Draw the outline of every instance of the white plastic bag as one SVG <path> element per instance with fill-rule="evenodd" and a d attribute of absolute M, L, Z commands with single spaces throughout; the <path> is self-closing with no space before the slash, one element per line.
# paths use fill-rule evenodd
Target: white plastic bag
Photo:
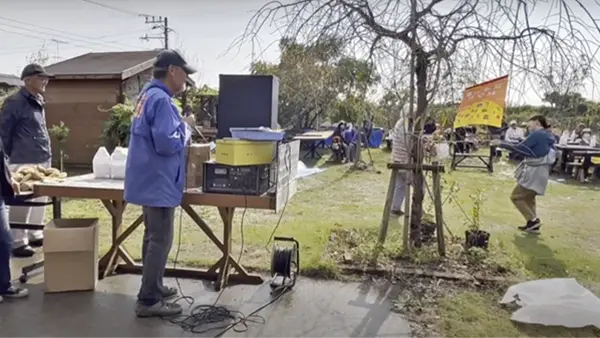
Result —
<path fill-rule="evenodd" d="M 125 169 L 128 150 L 127 148 L 117 147 L 111 155 L 111 178 L 114 179 L 123 180 L 125 177 Z"/>
<path fill-rule="evenodd" d="M 98 179 L 110 179 L 111 175 L 111 157 L 110 155 L 105 147 L 100 147 L 94 156 L 92 161 L 94 177 Z"/>
<path fill-rule="evenodd" d="M 594 326 L 600 329 L 600 299 L 581 285 L 573 278 L 555 278 L 551 279 L 536 280 L 512 285 L 500 301 L 501 304 L 515 304 L 521 308 L 512 314 L 511 320 L 523 323 L 536 324 L 548 326 L 563 326 L 569 328 L 578 328 L 588 326 Z"/>

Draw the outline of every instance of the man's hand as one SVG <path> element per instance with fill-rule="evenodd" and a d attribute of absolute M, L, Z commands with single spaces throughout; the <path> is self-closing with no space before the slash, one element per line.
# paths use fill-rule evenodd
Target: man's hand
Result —
<path fill-rule="evenodd" d="M 15 195 L 20 194 L 20 184 L 13 179 L 12 180 L 11 185 L 12 185 Z"/>

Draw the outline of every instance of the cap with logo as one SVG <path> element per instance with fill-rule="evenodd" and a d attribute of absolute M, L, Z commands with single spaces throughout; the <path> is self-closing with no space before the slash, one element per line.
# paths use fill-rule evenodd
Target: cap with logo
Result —
<path fill-rule="evenodd" d="M 27 64 L 29 65 L 25 66 L 21 74 L 21 80 L 22 80 L 27 77 L 32 76 L 39 76 L 49 78 L 53 77 L 53 75 L 46 72 L 46 70 L 41 65 L 37 64 Z"/>
<path fill-rule="evenodd" d="M 196 69 L 189 65 L 181 55 L 176 51 L 167 49 L 160 52 L 157 56 L 154 65 L 155 69 L 162 69 L 166 70 L 170 66 L 176 66 L 182 68 L 188 75 L 196 73 Z"/>

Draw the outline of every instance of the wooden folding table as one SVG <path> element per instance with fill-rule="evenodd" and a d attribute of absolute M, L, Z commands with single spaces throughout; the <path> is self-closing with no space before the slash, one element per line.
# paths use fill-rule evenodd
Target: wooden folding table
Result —
<path fill-rule="evenodd" d="M 318 150 L 319 147 L 324 145 L 327 140 L 333 135 L 333 131 L 322 131 L 320 132 L 314 131 L 308 132 L 295 136 L 294 139 L 303 142 L 308 145 L 308 152 L 303 157 L 311 156 L 311 159 L 314 159 L 316 157 L 320 159 L 322 157 Z"/>
<path fill-rule="evenodd" d="M 221 289 L 230 281 L 243 284 L 259 284 L 263 282 L 262 278 L 257 275 L 250 274 L 231 256 L 232 236 L 232 222 L 235 208 L 244 208 L 276 210 L 276 196 L 252 196 L 217 194 L 206 194 L 197 189 L 185 192 L 181 207 L 221 251 L 223 255 L 213 266 L 206 270 L 183 268 L 168 268 L 164 275 L 172 277 L 205 279 L 215 281 L 215 286 L 217 290 Z M 103 278 L 114 273 L 141 273 L 142 266 L 136 263 L 122 243 L 144 222 L 141 214 L 130 226 L 123 228 L 123 214 L 127 204 L 123 199 L 123 181 L 95 179 L 92 174 L 68 178 L 61 182 L 47 182 L 34 185 L 34 193 L 39 196 L 47 196 L 57 199 L 65 198 L 82 199 L 96 199 L 101 201 L 112 217 L 112 245 L 108 252 L 100 259 L 99 264 L 100 277 Z M 209 226 L 192 207 L 193 205 L 212 206 L 218 208 L 223 224 L 223 243 L 218 239 Z M 55 216 L 62 217 L 59 210 Z M 232 267 L 235 272 L 230 274 Z"/>

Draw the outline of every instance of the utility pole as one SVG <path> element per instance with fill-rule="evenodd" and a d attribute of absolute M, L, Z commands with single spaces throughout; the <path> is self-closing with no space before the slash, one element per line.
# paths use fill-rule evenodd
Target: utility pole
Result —
<path fill-rule="evenodd" d="M 168 25 L 168 18 L 164 17 L 146 16 L 145 24 L 152 24 L 152 30 L 161 30 L 161 36 L 149 36 L 147 34 L 139 39 L 141 40 L 148 41 L 158 39 L 163 40 L 164 48 L 167 49 L 169 48 L 169 34 L 172 30 Z"/>
<path fill-rule="evenodd" d="M 59 61 L 60 57 L 60 44 L 68 44 L 68 42 L 59 40 L 52 38 L 51 41 L 55 43 L 56 43 L 56 54 L 54 58 L 55 62 Z"/>

